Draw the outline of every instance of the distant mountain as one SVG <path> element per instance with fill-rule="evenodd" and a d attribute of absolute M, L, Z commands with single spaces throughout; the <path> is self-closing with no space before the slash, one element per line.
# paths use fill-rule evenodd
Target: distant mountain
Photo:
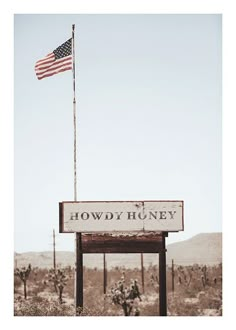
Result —
<path fill-rule="evenodd" d="M 171 244 L 167 246 L 167 263 L 171 263 L 171 260 L 174 259 L 175 264 L 180 264 L 184 265 L 197 263 L 200 264 L 217 264 L 222 262 L 222 233 L 203 233 L 195 236 L 187 240 Z"/>
<path fill-rule="evenodd" d="M 31 252 L 19 253 L 15 253 L 15 267 L 27 266 L 30 263 L 32 267 L 47 268 L 53 268 L 53 252 L 51 251 L 46 251 L 42 252 Z M 73 266 L 74 264 L 74 252 L 66 251 L 57 251 L 56 254 L 56 263 L 60 266 L 64 267 L 69 266 Z"/>
<path fill-rule="evenodd" d="M 190 239 L 167 245 L 167 264 L 171 264 L 173 258 L 175 264 L 188 265 L 196 263 L 201 264 L 219 264 L 222 260 L 222 233 L 203 233 L 195 236 Z M 15 253 L 15 267 L 27 266 L 30 263 L 32 267 L 47 268 L 53 268 L 53 255 L 52 251 L 47 251 L 45 252 L 37 252 Z M 120 267 L 124 266 L 127 268 L 140 268 L 140 254 L 106 254 L 107 268 L 119 266 Z M 75 256 L 74 252 L 66 251 L 56 251 L 56 262 L 58 266 L 74 266 L 75 260 Z M 103 267 L 103 254 L 86 254 L 83 256 L 84 266 L 91 268 L 95 267 L 99 268 Z M 147 267 L 151 264 L 158 264 L 158 254 L 144 254 L 144 266 Z"/>

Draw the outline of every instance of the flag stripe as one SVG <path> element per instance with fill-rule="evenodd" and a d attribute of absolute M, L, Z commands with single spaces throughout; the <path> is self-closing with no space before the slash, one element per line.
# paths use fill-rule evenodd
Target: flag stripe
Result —
<path fill-rule="evenodd" d="M 42 72 L 37 74 L 38 79 L 39 78 L 43 76 L 45 76 L 45 74 L 51 74 L 51 73 L 53 74 L 58 72 L 65 67 L 69 68 L 68 69 L 68 70 L 72 69 L 71 65 L 67 63 L 65 63 L 53 69 Z"/>
<path fill-rule="evenodd" d="M 49 63 L 41 65 L 42 66 L 35 67 L 35 71 L 38 72 L 46 71 L 48 69 L 50 70 L 51 68 L 61 64 L 65 62 L 72 63 L 72 57 L 70 56 L 54 61 L 52 61 Z"/>
<path fill-rule="evenodd" d="M 64 66 L 56 70 L 50 72 L 46 72 L 37 76 L 38 78 L 39 79 L 40 79 L 51 76 L 58 73 L 68 70 L 72 70 L 71 69 L 70 65 L 68 68 L 68 66 Z"/>
<path fill-rule="evenodd" d="M 49 73 L 54 72 L 52 71 L 56 71 L 63 67 L 65 67 L 65 66 L 70 68 L 71 70 L 72 68 L 72 66 L 70 62 L 64 62 L 62 63 L 58 64 L 60 65 L 54 65 L 50 68 L 46 70 L 41 70 L 43 71 L 36 72 L 36 75 L 39 77 L 43 75 L 43 74 L 48 72 Z"/>
<path fill-rule="evenodd" d="M 54 53 L 51 53 L 49 54 L 42 59 L 41 59 L 36 62 L 36 66 L 41 64 L 41 63 L 45 62 L 50 59 L 53 58 L 54 60 L 55 56 Z"/>
<path fill-rule="evenodd" d="M 63 72 L 67 70 L 71 70 L 72 69 L 71 66 L 70 67 L 66 67 L 56 71 L 50 72 L 52 73 L 45 73 L 44 75 L 38 76 L 39 81 L 40 80 L 47 77 L 51 76 L 58 73 Z"/>
<path fill-rule="evenodd" d="M 35 67 L 36 69 L 41 67 L 42 66 L 52 63 L 55 61 L 55 58 L 52 58 L 52 59 L 45 61 L 39 64 L 36 64 Z"/>
<path fill-rule="evenodd" d="M 62 71 L 59 70 L 64 67 L 68 68 L 65 70 L 71 70 L 72 68 L 72 60 L 71 56 L 66 59 L 60 61 L 60 60 L 55 61 L 51 64 L 45 68 L 45 67 L 40 70 L 38 69 L 36 70 L 36 74 L 39 80 L 40 79 L 53 75 Z M 63 71 L 65 71 L 64 69 Z"/>

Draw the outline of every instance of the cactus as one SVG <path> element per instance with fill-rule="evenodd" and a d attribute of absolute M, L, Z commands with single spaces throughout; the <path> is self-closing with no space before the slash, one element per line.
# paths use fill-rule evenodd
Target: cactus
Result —
<path fill-rule="evenodd" d="M 115 286 L 111 288 L 111 292 L 112 302 L 116 305 L 120 305 L 122 308 L 125 316 L 130 316 L 133 310 L 134 305 L 134 301 L 137 297 L 141 302 L 141 298 L 138 285 L 138 281 L 136 280 L 131 280 L 129 288 L 125 286 L 125 282 L 124 273 L 120 280 L 116 284 L 115 282 Z M 140 316 L 140 312 L 137 306 L 134 310 L 134 315 L 136 316 Z"/>
<path fill-rule="evenodd" d="M 178 284 L 181 285 L 186 285 L 184 286 L 189 287 L 193 277 L 194 269 L 193 267 L 186 267 L 180 266 L 177 268 Z"/>
<path fill-rule="evenodd" d="M 31 263 L 30 265 L 29 263 L 28 268 L 24 267 L 20 268 L 21 269 L 17 268 L 16 267 L 15 274 L 16 276 L 20 278 L 23 283 L 24 287 L 24 298 L 27 299 L 27 286 L 26 286 L 28 278 L 30 274 L 31 270 Z"/>
<path fill-rule="evenodd" d="M 68 279 L 66 275 L 65 276 L 65 271 L 60 269 L 54 270 L 56 269 L 50 269 L 49 272 L 49 281 L 53 283 L 54 287 L 55 289 L 56 287 L 56 291 L 58 294 L 59 302 L 62 303 L 63 303 L 62 296 L 65 285 L 66 286 Z"/>
<path fill-rule="evenodd" d="M 202 276 L 201 274 L 201 278 L 204 289 L 207 283 L 208 284 L 209 281 L 207 277 L 207 269 L 206 265 L 204 265 L 201 270 L 203 274 Z"/>
<path fill-rule="evenodd" d="M 187 287 L 189 287 L 190 284 L 193 276 L 194 271 L 193 267 L 188 267 L 187 270 L 189 278 L 187 283 Z"/>
<path fill-rule="evenodd" d="M 150 280 L 151 284 L 154 288 L 156 292 L 159 292 L 159 279 L 157 275 L 151 274 Z"/>
<path fill-rule="evenodd" d="M 178 284 L 181 285 L 182 284 L 182 280 L 180 275 L 178 275 Z"/>

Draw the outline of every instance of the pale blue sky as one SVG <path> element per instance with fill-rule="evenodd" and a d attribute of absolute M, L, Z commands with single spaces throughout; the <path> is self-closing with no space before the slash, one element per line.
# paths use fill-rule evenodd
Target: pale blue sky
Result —
<path fill-rule="evenodd" d="M 222 231 L 221 198 L 221 110 L 221 59 L 221 15 L 99 15 L 48 15 L 15 15 L 15 73 L 14 79 L 15 107 L 14 116 L 15 172 L 15 252 L 50 250 L 53 227 L 58 233 L 58 201 L 73 200 L 73 132 L 72 101 L 72 75 L 69 71 L 38 81 L 34 72 L 34 63 L 71 37 L 71 24 L 76 24 L 76 73 L 78 160 L 78 200 L 117 200 L 178 199 L 185 201 L 185 232 L 169 234 L 168 243 L 189 238 L 197 233 Z M 74 250 L 74 234 L 57 234 L 58 250 Z"/>

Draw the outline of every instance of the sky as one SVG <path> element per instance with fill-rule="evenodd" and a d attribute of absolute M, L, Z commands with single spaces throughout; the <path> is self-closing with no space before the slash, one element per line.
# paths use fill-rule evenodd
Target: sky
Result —
<path fill-rule="evenodd" d="M 34 72 L 35 63 L 71 37 L 71 26 L 75 23 L 75 51 L 77 118 L 77 160 L 78 200 L 184 200 L 184 232 L 169 233 L 167 244 L 189 238 L 199 233 L 222 231 L 222 186 L 222 89 L 222 18 L 220 14 L 82 14 L 75 15 L 54 14 L 15 14 L 14 19 L 14 238 L 14 251 L 19 252 L 52 250 L 52 229 L 56 230 L 57 250 L 74 250 L 74 234 L 59 234 L 58 202 L 73 200 L 73 98 L 72 71 L 67 71 L 39 81 Z"/>

